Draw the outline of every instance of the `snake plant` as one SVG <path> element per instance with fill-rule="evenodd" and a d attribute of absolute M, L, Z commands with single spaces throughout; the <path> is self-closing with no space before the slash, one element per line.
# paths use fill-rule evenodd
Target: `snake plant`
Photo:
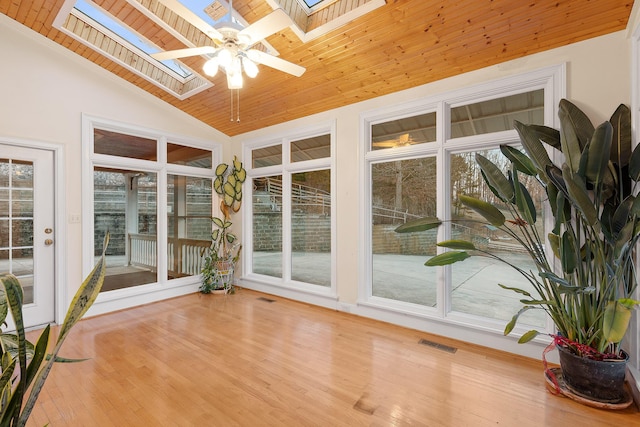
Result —
<path fill-rule="evenodd" d="M 426 266 L 442 266 L 465 260 L 472 256 L 488 256 L 511 266 L 532 285 L 534 291 L 500 285 L 504 289 L 520 294 L 522 307 L 505 327 L 505 336 L 513 330 L 521 313 L 535 309 L 543 310 L 551 317 L 559 334 L 575 344 L 573 351 L 582 356 L 586 346 L 602 354 L 620 356 L 620 344 L 628 328 L 631 312 L 640 302 L 632 298 L 636 289 L 635 255 L 640 233 L 640 199 L 636 188 L 640 179 L 640 148 L 631 149 L 631 115 L 628 107 L 620 105 L 609 120 L 595 128 L 583 111 L 564 98 L 559 105 L 560 130 L 544 126 L 514 123 L 525 153 L 509 146 L 501 146 L 501 151 L 509 161 L 510 168 L 505 175 L 497 165 L 481 155 L 476 154 L 476 161 L 489 188 L 502 202 L 501 209 L 475 197 L 460 196 L 460 201 L 483 217 L 482 223 L 489 224 L 517 241 L 526 250 L 538 271 L 526 271 L 485 249 L 478 248 L 471 241 L 459 240 L 441 241 L 437 245 L 450 250 L 427 260 Z M 531 196 L 521 180 L 524 175 L 533 176 L 546 192 L 548 206 L 554 218 L 554 227 L 546 238 L 552 253 L 546 253 L 544 236 L 540 236 L 534 224 L 538 220 Z M 438 218 L 423 218 L 397 227 L 396 232 L 409 232 L 433 229 L 442 224 Z M 541 333 L 535 329 L 521 335 L 519 342 L 528 342 Z M 547 153 L 552 150 L 560 150 L 564 161 L 555 164 Z"/>
<path fill-rule="evenodd" d="M 58 337 L 51 353 L 47 354 L 50 332 L 49 325 L 42 331 L 35 345 L 26 339 L 22 307 L 23 303 L 23 289 L 17 278 L 10 274 L 0 275 L 0 323 L 4 323 L 6 316 L 10 311 L 16 328 L 15 332 L 1 332 L 0 340 L 0 426 L 4 427 L 25 426 L 54 363 L 59 362 L 72 362 L 77 360 L 64 359 L 57 356 L 72 327 L 82 318 L 98 296 L 104 280 L 106 266 L 105 253 L 110 236 L 106 234 L 101 259 L 80 286 L 69 307 L 64 322 L 59 330 Z"/>

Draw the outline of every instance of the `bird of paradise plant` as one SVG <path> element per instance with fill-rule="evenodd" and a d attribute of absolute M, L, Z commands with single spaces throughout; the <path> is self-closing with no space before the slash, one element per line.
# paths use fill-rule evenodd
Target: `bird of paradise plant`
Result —
<path fill-rule="evenodd" d="M 631 116 L 629 108 L 621 104 L 611 118 L 596 128 L 579 108 L 567 100 L 562 100 L 559 106 L 560 130 L 544 126 L 515 123 L 525 153 L 506 145 L 500 148 L 511 164 L 506 176 L 497 165 L 481 155 L 476 156 L 484 181 L 507 209 L 501 210 L 484 200 L 464 195 L 459 200 L 483 218 L 480 222 L 491 225 L 517 241 L 525 250 L 536 265 L 536 271 L 527 271 L 491 252 L 465 240 L 447 240 L 436 245 L 450 250 L 433 257 L 426 262 L 426 266 L 442 266 L 465 260 L 472 256 L 487 256 L 506 263 L 526 279 L 534 291 L 500 285 L 503 289 L 521 294 L 522 307 L 505 327 L 504 335 L 512 332 L 520 316 L 531 309 L 544 310 L 551 318 L 565 346 L 579 356 L 595 358 L 623 358 L 620 344 L 628 328 L 632 310 L 640 304 L 633 298 L 636 287 L 635 255 L 640 233 L 640 197 L 636 194 L 640 178 L 640 148 L 631 148 Z M 531 196 L 521 180 L 522 175 L 534 176 L 546 192 L 548 207 L 554 217 L 554 228 L 546 237 L 553 254 L 545 253 L 545 240 L 536 229 L 536 212 Z M 436 218 L 423 218 L 404 224 L 395 230 L 400 233 L 426 230 L 438 227 L 442 222 Z M 560 150 L 565 160 L 560 164 L 554 164 L 547 150 Z M 541 333 L 536 329 L 522 335 L 518 342 L 528 342 Z"/>

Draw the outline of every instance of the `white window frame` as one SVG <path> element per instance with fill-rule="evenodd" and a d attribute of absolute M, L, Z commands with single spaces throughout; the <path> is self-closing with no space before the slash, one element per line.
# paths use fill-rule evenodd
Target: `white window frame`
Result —
<path fill-rule="evenodd" d="M 505 349 L 509 348 L 509 342 L 505 343 L 503 335 L 504 322 L 497 320 L 451 311 L 449 291 L 445 287 L 449 282 L 450 268 L 439 268 L 437 272 L 437 307 L 433 308 L 372 296 L 372 249 L 371 198 L 372 186 L 370 165 L 375 162 L 407 159 L 428 155 L 437 157 L 436 185 L 438 189 L 436 215 L 441 218 L 449 217 L 449 161 L 451 154 L 463 151 L 495 148 L 502 143 L 519 143 L 517 131 L 513 130 L 454 139 L 450 138 L 450 108 L 544 88 L 544 121 L 547 126 L 558 128 L 557 112 L 559 100 L 566 96 L 566 63 L 518 75 L 504 78 L 399 105 L 362 113 L 360 117 L 360 179 L 363 184 L 359 204 L 361 221 L 360 226 L 358 305 L 362 313 L 379 319 L 468 341 L 488 345 L 487 332 L 490 340 L 497 336 L 494 346 Z M 378 123 L 425 113 L 436 111 L 436 141 L 388 150 L 370 150 L 371 126 Z M 447 239 L 450 226 L 438 229 L 438 240 Z M 526 331 L 518 326 L 507 340 L 513 341 L 518 334 Z M 549 319 L 547 329 L 552 332 L 553 325 Z M 545 227 L 551 226 L 549 213 Z M 543 337 L 538 343 L 545 342 Z"/>
<path fill-rule="evenodd" d="M 243 160 L 247 174 L 246 187 L 255 178 L 277 175 L 282 175 L 283 186 L 282 227 L 282 278 L 272 277 L 252 272 L 253 238 L 253 202 L 250 188 L 243 190 L 246 196 L 243 200 L 243 245 L 246 249 L 242 254 L 243 266 L 242 285 L 247 288 L 282 296 L 326 307 L 334 308 L 337 300 L 336 277 L 336 193 L 337 195 L 335 166 L 336 138 L 336 125 L 334 121 L 296 129 L 259 140 L 243 142 Z M 291 175 L 295 173 L 330 169 L 331 191 L 331 266 L 330 279 L 331 283 L 329 287 L 291 280 Z M 290 158 L 291 142 L 326 134 L 330 135 L 330 156 L 325 158 L 293 162 Z M 277 145 L 282 145 L 282 164 L 257 168 L 252 168 L 252 150 Z"/>
<path fill-rule="evenodd" d="M 200 275 L 167 280 L 167 175 L 176 175 L 215 179 L 215 167 L 221 157 L 221 144 L 172 134 L 165 132 L 93 116 L 86 114 L 82 114 L 82 248 L 83 252 L 82 265 L 83 276 L 87 276 L 95 264 L 94 249 L 94 183 L 93 172 L 95 166 L 119 168 L 127 168 L 155 173 L 157 177 L 157 282 L 138 286 L 101 293 L 91 309 L 91 314 L 100 314 L 197 291 L 200 284 Z M 149 139 L 157 140 L 157 161 L 152 161 L 94 153 L 94 129 L 102 129 Z M 167 143 L 178 144 L 206 150 L 212 152 L 212 165 L 210 169 L 167 163 Z M 217 206 L 217 196 L 212 192 L 213 206 Z"/>

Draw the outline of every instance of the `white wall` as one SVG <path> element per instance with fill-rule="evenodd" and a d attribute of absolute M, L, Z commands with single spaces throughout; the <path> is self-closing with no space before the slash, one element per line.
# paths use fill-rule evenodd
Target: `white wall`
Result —
<path fill-rule="evenodd" d="M 399 104 L 521 73 L 563 63 L 567 63 L 567 97 L 584 110 L 596 124 L 608 119 L 620 103 L 630 104 L 631 98 L 630 81 L 630 43 L 624 30 L 616 33 L 511 61 L 501 64 L 392 94 L 233 137 L 233 148 L 240 157 L 242 142 L 268 139 L 269 135 L 285 133 L 291 130 L 335 120 L 337 129 L 337 181 L 335 190 L 337 194 L 337 287 L 338 301 L 334 307 L 341 310 L 350 305 L 349 311 L 416 328 L 490 346 L 494 346 L 533 357 L 540 357 L 541 347 L 528 347 L 515 345 L 512 338 L 493 337 L 485 334 L 473 336 L 466 331 L 453 329 L 425 320 L 408 320 L 400 315 L 396 317 L 381 313 L 373 313 L 355 305 L 358 299 L 358 286 L 360 274 L 358 270 L 358 255 L 362 238 L 358 235 L 360 216 L 359 218 L 358 194 L 363 185 L 360 181 L 358 168 L 359 160 L 360 118 L 362 112 Z"/>
<path fill-rule="evenodd" d="M 82 113 L 184 136 L 226 145 L 230 141 L 227 136 L 197 120 L 74 53 L 17 23 L 4 15 L 0 14 L 0 115 L 0 137 L 25 139 L 61 145 L 64 156 L 64 192 L 66 196 L 56 211 L 68 215 L 81 213 L 81 118 Z M 67 304 L 82 280 L 81 223 L 65 223 L 66 254 L 62 267 L 65 271 Z"/>

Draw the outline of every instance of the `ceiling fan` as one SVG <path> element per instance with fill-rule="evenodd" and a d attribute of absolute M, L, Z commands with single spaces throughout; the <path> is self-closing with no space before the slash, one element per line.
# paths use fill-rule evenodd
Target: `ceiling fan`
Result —
<path fill-rule="evenodd" d="M 371 146 L 378 148 L 392 148 L 412 145 L 419 142 L 412 138 L 412 137 L 409 133 L 405 133 L 398 136 L 397 138 L 388 140 L 380 141 L 373 141 Z"/>
<path fill-rule="evenodd" d="M 228 19 L 211 26 L 201 18 L 177 0 L 158 0 L 178 15 L 210 37 L 217 46 L 206 46 L 173 50 L 150 55 L 160 61 L 207 54 L 209 58 L 202 68 L 206 75 L 214 76 L 221 67 L 226 74 L 229 89 L 240 89 L 243 83 L 242 71 L 252 78 L 258 74 L 258 63 L 284 72 L 299 77 L 305 72 L 305 68 L 252 47 L 267 37 L 291 25 L 293 22 L 286 12 L 280 8 L 275 10 L 268 15 L 245 28 L 232 19 L 233 7 L 232 0 L 229 3 Z"/>

